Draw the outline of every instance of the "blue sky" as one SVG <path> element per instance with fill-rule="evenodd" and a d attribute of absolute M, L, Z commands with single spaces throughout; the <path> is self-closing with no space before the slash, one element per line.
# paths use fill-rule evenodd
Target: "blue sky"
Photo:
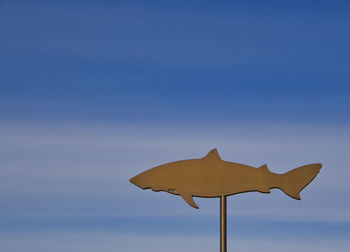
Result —
<path fill-rule="evenodd" d="M 284 3 L 277 1 L 132 1 L 4 1 L 0 3 L 0 244 L 2 251 L 141 251 L 209 251 L 218 250 L 218 199 L 195 199 L 200 209 L 191 209 L 180 197 L 140 190 L 128 182 L 129 178 L 144 170 L 169 161 L 201 157 L 216 146 L 223 159 L 259 167 L 266 162 L 271 171 L 282 173 L 306 163 L 321 162 L 325 165 L 317 177 L 301 194 L 302 201 L 294 201 L 276 189 L 270 194 L 249 193 L 230 197 L 228 201 L 229 249 L 235 251 L 296 251 L 348 251 L 350 230 L 349 174 L 350 122 L 349 48 L 350 6 L 346 1 L 291 1 Z"/>

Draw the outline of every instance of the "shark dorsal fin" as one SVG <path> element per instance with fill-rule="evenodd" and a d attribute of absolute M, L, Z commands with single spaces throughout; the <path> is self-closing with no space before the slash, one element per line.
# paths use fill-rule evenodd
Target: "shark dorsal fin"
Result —
<path fill-rule="evenodd" d="M 206 159 L 216 161 L 221 161 L 221 158 L 218 153 L 216 148 L 212 149 L 203 159 Z"/>
<path fill-rule="evenodd" d="M 266 164 L 262 165 L 257 169 L 262 169 L 263 171 L 270 172 Z"/>

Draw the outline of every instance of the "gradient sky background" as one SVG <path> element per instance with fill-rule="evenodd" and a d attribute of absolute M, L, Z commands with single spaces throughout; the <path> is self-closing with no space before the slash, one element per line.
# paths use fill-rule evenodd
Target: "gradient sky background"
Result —
<path fill-rule="evenodd" d="M 319 251 L 349 251 L 350 237 L 349 165 L 350 161 L 350 61 L 350 5 L 348 1 L 180 1 L 121 1 L 87 0 L 33 1 L 1 0 L 0 10 L 0 249 L 5 252 L 146 251 L 219 251 L 219 199 L 195 199 L 200 209 L 192 209 L 179 197 L 160 192 L 143 191 L 128 182 L 129 178 L 147 169 L 166 162 L 202 157 L 215 146 L 224 160 L 239 162 L 258 167 L 266 162 L 271 171 L 282 173 L 306 163 L 322 162 L 324 166 L 319 175 L 301 194 L 302 201 L 293 200 L 279 190 L 272 190 L 272 194 L 248 193 L 228 198 L 228 251 Z"/>

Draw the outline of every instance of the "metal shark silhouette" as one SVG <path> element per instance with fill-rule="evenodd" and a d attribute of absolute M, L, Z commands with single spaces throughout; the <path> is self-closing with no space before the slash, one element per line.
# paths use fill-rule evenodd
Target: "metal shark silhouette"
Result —
<path fill-rule="evenodd" d="M 217 197 L 252 191 L 256 191 L 264 193 L 269 193 L 271 188 L 278 188 L 291 197 L 300 200 L 300 192 L 315 178 L 322 166 L 320 163 L 305 165 L 292 170 L 284 174 L 271 173 L 265 163 L 258 168 L 233 162 L 223 161 L 218 154 L 217 149 L 213 149 L 204 157 L 200 159 L 193 159 L 173 162 L 161 165 L 143 172 L 136 176 L 130 179 L 130 182 L 145 190 L 150 188 L 154 191 L 166 191 L 175 195 L 179 195 L 190 205 L 195 208 L 199 208 L 193 200 L 192 196 L 205 197 Z"/>

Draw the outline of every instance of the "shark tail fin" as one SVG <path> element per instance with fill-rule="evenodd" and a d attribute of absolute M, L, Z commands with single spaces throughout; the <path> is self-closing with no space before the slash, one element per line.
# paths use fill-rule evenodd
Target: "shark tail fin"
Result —
<path fill-rule="evenodd" d="M 288 172 L 282 175 L 279 188 L 283 191 L 288 195 L 293 198 L 300 200 L 300 192 L 315 178 L 322 166 L 322 164 L 318 163 L 314 163 L 316 164 L 311 164 L 299 167 Z"/>

